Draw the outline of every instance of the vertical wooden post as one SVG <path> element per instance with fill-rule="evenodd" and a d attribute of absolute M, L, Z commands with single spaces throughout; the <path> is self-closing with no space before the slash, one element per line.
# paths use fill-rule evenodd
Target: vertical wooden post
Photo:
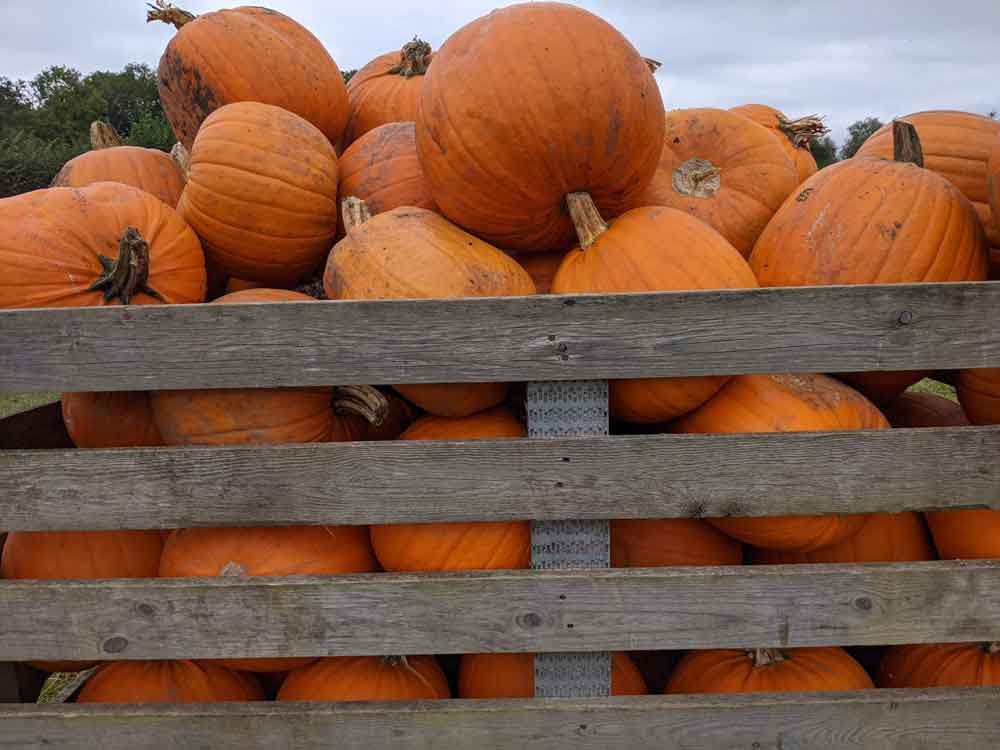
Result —
<path fill-rule="evenodd" d="M 595 435 L 607 435 L 609 431 L 608 381 L 529 382 L 527 389 L 528 432 L 531 438 L 544 438 Z M 605 568 L 610 566 L 610 537 L 608 521 L 575 521 L 535 521 L 532 526 L 532 569 Z M 610 695 L 611 673 L 610 653 L 540 653 L 535 656 L 535 697 L 600 697 Z M 586 469 L 567 466 L 567 471 Z"/>

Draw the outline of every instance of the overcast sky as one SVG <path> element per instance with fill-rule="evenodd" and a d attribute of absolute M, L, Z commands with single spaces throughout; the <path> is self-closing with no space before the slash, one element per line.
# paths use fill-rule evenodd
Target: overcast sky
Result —
<path fill-rule="evenodd" d="M 1000 0 L 620 0 L 582 0 L 577 3 L 611 21 L 646 56 L 663 62 L 658 78 L 667 108 L 702 106 L 728 107 L 750 102 L 771 103 L 791 116 L 824 113 L 839 142 L 848 123 L 866 116 L 891 117 L 925 109 L 950 108 L 985 113 L 1000 108 Z M 27 79 L 51 64 L 65 64 L 82 70 L 119 69 L 127 62 L 142 61 L 155 66 L 174 29 L 162 24 L 145 25 L 142 0 L 0 0 L 0 75 Z M 294 17 L 322 40 L 342 69 L 357 68 L 379 53 L 397 49 L 415 34 L 438 47 L 454 29 L 502 4 L 496 0 L 349 0 L 254 0 Z M 175 3 L 197 14 L 229 5 L 208 0 Z"/>

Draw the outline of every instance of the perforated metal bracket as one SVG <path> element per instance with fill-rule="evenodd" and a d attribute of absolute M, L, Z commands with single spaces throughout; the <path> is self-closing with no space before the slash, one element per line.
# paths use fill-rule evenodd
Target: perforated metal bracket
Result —
<path fill-rule="evenodd" d="M 608 381 L 565 381 L 561 382 L 534 382 L 527 385 L 528 432 L 531 438 L 607 435 L 609 431 Z M 554 569 L 605 568 L 610 565 L 610 537 L 608 521 L 535 521 L 532 526 L 532 569 Z M 611 673 L 610 653 L 540 653 L 535 656 L 535 697 L 601 697 L 610 695 Z"/>

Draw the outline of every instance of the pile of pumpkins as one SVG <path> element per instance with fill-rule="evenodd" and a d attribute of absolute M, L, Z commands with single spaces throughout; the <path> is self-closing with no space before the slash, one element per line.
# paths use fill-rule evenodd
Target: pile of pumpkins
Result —
<path fill-rule="evenodd" d="M 832 284 L 986 281 L 1000 266 L 1000 123 L 962 112 L 922 112 L 874 133 L 855 157 L 817 172 L 808 141 L 824 129 L 817 117 L 792 120 L 764 105 L 664 111 L 654 68 L 615 28 L 590 12 L 556 2 L 514 5 L 470 22 L 435 51 L 418 38 L 370 62 L 347 83 L 317 38 L 285 15 L 255 6 L 192 16 L 160 0 L 149 16 L 178 28 L 158 67 L 160 97 L 179 142 L 172 155 L 122 145 L 100 124 L 93 129 L 94 150 L 67 163 L 50 188 L 0 201 L 0 256 L 11 275 L 0 288 L 0 307 L 276 302 L 637 292 Z M 516 383 L 444 384 L 63 394 L 65 423 L 79 448 L 364 440 L 524 438 Z M 6 578 L 83 578 L 274 575 L 523 568 L 529 564 L 529 525 L 514 522 L 336 527 L 195 529 L 160 532 L 11 533 L 2 552 Z M 612 383 L 612 414 L 621 431 L 704 433 L 862 429 L 1000 423 L 1000 369 L 957 373 L 961 406 L 935 396 L 903 393 L 926 372 L 765 375 L 618 380 Z M 611 528 L 615 566 L 715 565 L 919 560 L 1000 556 L 1000 512 L 933 513 L 920 514 L 614 521 Z M 257 673 L 281 700 L 531 696 L 533 676 L 530 654 L 464 656 L 450 686 L 434 657 L 287 659 L 104 664 L 85 685 L 80 701 L 245 700 L 265 695 Z M 664 688 L 670 693 L 873 688 L 871 676 L 844 649 L 757 649 L 689 653 L 677 663 Z M 1000 648 L 995 643 L 893 647 L 873 672 L 884 687 L 1000 683 Z M 615 694 L 645 693 L 643 677 L 627 655 L 616 654 L 612 676 Z M 45 664 L 48 670 L 82 669 L 86 664 Z"/>

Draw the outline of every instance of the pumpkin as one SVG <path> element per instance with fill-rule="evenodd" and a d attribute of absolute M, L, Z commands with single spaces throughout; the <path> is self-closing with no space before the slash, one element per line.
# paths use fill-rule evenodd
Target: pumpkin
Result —
<path fill-rule="evenodd" d="M 641 197 L 640 204 L 666 206 L 686 212 L 713 227 L 744 256 L 749 256 L 755 241 L 785 199 L 799 183 L 796 167 L 782 145 L 762 126 L 742 116 L 723 110 L 706 108 L 670 111 L 666 113 L 664 140 L 654 179 Z"/>
<path fill-rule="evenodd" d="M 376 557 L 386 571 L 440 571 L 527 568 L 530 561 L 530 524 L 526 522 L 475 522 L 471 523 L 448 523 L 372 525 L 371 538 Z M 470 417 L 456 418 L 425 416 L 417 420 L 400 436 L 400 440 L 460 440 L 518 438 L 527 436 L 523 425 L 507 409 L 497 408 Z"/>
<path fill-rule="evenodd" d="M 81 188 L 52 188 L 39 190 L 0 200 L 0 264 L 16 274 L 16 283 L 0 284 L 0 308 L 97 306 L 122 304 L 192 303 L 204 301 L 206 282 L 204 254 L 199 239 L 174 210 L 150 194 L 124 184 L 104 182 Z"/>
<path fill-rule="evenodd" d="M 157 149 L 127 146 L 119 142 L 109 142 L 102 134 L 101 123 L 94 123 L 91 130 L 91 140 L 92 150 L 70 160 L 63 166 L 52 182 L 54 187 L 82 187 L 98 182 L 119 182 L 150 193 L 171 207 L 176 206 L 184 186 L 184 177 L 176 162 L 166 153 Z"/>
<path fill-rule="evenodd" d="M 147 21 L 161 21 L 174 25 L 179 31 L 169 43 L 159 63 L 157 74 L 158 91 L 164 111 L 179 141 L 190 150 L 201 125 L 213 112 L 227 104 L 250 101 L 277 106 L 294 113 L 312 124 L 332 143 L 339 143 L 346 125 L 348 110 L 346 86 L 339 68 L 320 42 L 307 30 L 292 19 L 276 11 L 260 7 L 243 7 L 212 12 L 196 17 L 161 0 L 157 0 L 147 15 Z"/>
<path fill-rule="evenodd" d="M 165 542 L 158 572 L 160 577 L 271 576 L 338 574 L 375 571 L 377 567 L 371 548 L 366 527 L 350 526 L 297 526 L 299 527 L 203 528 L 174 531 Z M 236 669 L 258 672 L 282 672 L 310 663 L 314 658 L 257 658 L 216 660 L 220 664 Z"/>
<path fill-rule="evenodd" d="M 163 545 L 162 536 L 158 531 L 124 531 L 56 532 L 9 532 L 3 546 L 0 562 L 0 577 L 7 579 L 51 580 L 84 579 L 151 578 L 156 576 Z M 92 662 L 56 661 L 35 661 L 33 665 L 45 671 L 78 671 L 92 666 Z"/>
<path fill-rule="evenodd" d="M 337 191 L 338 169 L 336 152 L 321 132 L 297 115 L 275 106 L 253 102 L 242 102 L 221 107 L 206 119 L 193 145 L 187 184 L 177 208 L 203 241 L 209 262 L 226 274 L 273 286 L 291 286 L 307 277 L 319 268 L 333 244 L 337 225 Z"/>
<path fill-rule="evenodd" d="M 922 147 L 924 166 L 950 182 L 964 194 L 972 204 L 985 229 L 991 246 L 1000 246 L 1000 228 L 993 220 L 989 204 L 988 164 L 991 152 L 1000 136 L 1000 123 L 988 117 L 961 111 L 924 111 L 899 118 L 912 124 L 917 130 Z M 857 152 L 856 156 L 892 158 L 894 150 L 892 124 L 887 124 L 870 136 Z"/>
<path fill-rule="evenodd" d="M 171 661 L 121 661 L 104 664 L 87 680 L 76 699 L 77 703 L 143 704 L 154 703 L 203 703 L 229 701 L 264 701 L 264 692 L 254 675 L 229 669 L 211 661 Z"/>
<path fill-rule="evenodd" d="M 101 448 L 159 446 L 164 444 L 154 420 L 149 394 L 145 392 L 80 392 L 61 394 L 61 405 L 63 422 L 74 445 L 79 448 Z"/>
<path fill-rule="evenodd" d="M 458 684 L 458 697 L 468 699 L 532 698 L 535 694 L 534 653 L 486 653 L 482 654 L 466 654 L 461 657 Z M 613 652 L 611 656 L 611 696 L 646 695 L 647 689 L 641 673 L 625 652 Z"/>
<path fill-rule="evenodd" d="M 510 257 L 496 248 L 468 234 L 434 212 L 416 207 L 400 207 L 371 217 L 364 201 L 349 197 L 344 199 L 344 221 L 348 235 L 335 245 L 329 256 L 324 276 L 325 293 L 329 299 L 402 299 L 534 295 L 535 288 L 528 274 Z M 467 416 L 499 404 L 507 394 L 507 385 L 500 383 L 466 383 L 462 384 L 411 384 L 393 386 L 406 398 L 424 410 L 442 416 Z"/>
<path fill-rule="evenodd" d="M 925 512 L 924 516 L 930 529 L 940 559 L 1000 559 L 1000 510 L 966 510 Z"/>
<path fill-rule="evenodd" d="M 583 9 L 559 3 L 524 3 L 497 10 L 466 25 L 445 41 L 423 81 L 417 117 L 417 144 L 423 169 L 436 203 L 447 218 L 495 245 L 514 252 L 562 251 L 573 241 L 573 227 L 563 206 L 567 192 L 588 191 L 605 216 L 615 216 L 634 206 L 652 178 L 663 143 L 663 105 L 658 86 L 645 60 L 615 28 Z"/>
<path fill-rule="evenodd" d="M 972 424 L 983 425 L 1000 424 L 1000 368 L 966 369 L 959 372 L 956 388 L 959 400 Z"/>
<path fill-rule="evenodd" d="M 919 513 L 873 513 L 857 533 L 840 543 L 810 551 L 782 551 L 751 548 L 750 559 L 753 564 L 855 563 L 935 560 L 936 556 L 930 542 L 924 522 Z"/>
<path fill-rule="evenodd" d="M 545 253 L 527 253 L 516 255 L 515 259 L 529 275 L 535 285 L 537 294 L 550 294 L 552 284 L 559 267 L 566 253 L 562 251 Z"/>
<path fill-rule="evenodd" d="M 431 46 L 417 37 L 403 46 L 401 50 L 380 55 L 357 71 L 347 83 L 349 115 L 344 138 L 345 144 L 351 144 L 369 132 L 388 123 L 412 122 L 416 120 L 420 94 L 425 75 L 434 58 Z"/>
<path fill-rule="evenodd" d="M 877 674 L 877 685 L 883 688 L 988 687 L 1000 685 L 1000 642 L 987 643 L 962 643 L 903 645 L 890 647 L 884 655 Z"/>
<path fill-rule="evenodd" d="M 805 182 L 793 197 L 789 197 L 756 243 L 750 262 L 760 284 L 765 287 L 814 285 L 978 281 L 987 279 L 986 243 L 973 207 L 957 188 L 934 172 L 917 166 L 922 159 L 920 142 L 911 124 L 896 122 L 896 160 L 864 155 L 830 166 Z M 849 373 L 850 382 L 878 402 L 885 404 L 928 373 Z"/>
<path fill-rule="evenodd" d="M 592 200 L 585 192 L 567 195 L 567 204 L 579 237 L 580 245 L 566 254 L 552 283 L 552 292 L 558 294 L 595 292 L 603 293 L 756 287 L 756 282 L 745 260 L 720 234 L 699 220 L 678 210 L 659 206 L 650 206 L 632 209 L 608 224 L 604 222 Z M 629 422 L 652 423 L 668 421 L 694 409 L 711 397 L 727 380 L 725 376 L 618 380 L 611 383 L 611 411 L 615 417 Z"/>
<path fill-rule="evenodd" d="M 786 153 L 793 160 L 800 184 L 818 171 L 818 167 L 809 147 L 812 140 L 829 132 L 822 122 L 822 118 L 814 115 L 790 120 L 779 110 L 763 104 L 747 104 L 732 108 L 729 111 L 745 117 L 767 128 L 781 143 Z"/>
<path fill-rule="evenodd" d="M 991 210 L 991 215 L 994 226 L 1000 226 L 1000 132 L 994 137 L 992 146 L 987 163 L 987 176 L 988 200 Z M 1000 250 L 995 249 L 991 252 L 998 253 Z"/>
<path fill-rule="evenodd" d="M 873 682 L 861 665 L 843 649 L 838 647 L 730 650 L 714 650 L 691 652 L 682 657 L 668 680 L 665 692 L 669 694 L 698 693 L 799 692 L 842 691 L 873 688 Z"/>
<path fill-rule="evenodd" d="M 702 566 L 717 565 L 741 565 L 743 558 L 743 550 L 740 542 L 727 536 L 709 524 L 699 519 L 678 518 L 642 520 L 624 519 L 612 520 L 610 525 L 612 566 L 617 567 L 650 567 L 692 565 Z"/>
<path fill-rule="evenodd" d="M 253 289 L 265 288 L 264 285 L 259 282 L 251 281 L 234 277 L 231 277 L 226 280 L 225 293 L 230 294 L 235 292 Z"/>
<path fill-rule="evenodd" d="M 1000 248 L 991 248 L 989 252 L 990 272 L 989 280 L 1000 280 Z"/>
<path fill-rule="evenodd" d="M 745 375 L 734 377 L 711 399 L 697 410 L 677 421 L 671 431 L 682 433 L 782 432 L 889 428 L 887 420 L 868 400 L 845 384 L 823 375 L 797 374 L 793 375 Z M 766 518 L 712 518 L 707 521 L 725 533 L 753 546 L 777 550 L 813 551 L 842 542 L 859 532 L 867 520 L 865 515 L 838 516 L 781 516 Z"/>
<path fill-rule="evenodd" d="M 970 424 L 960 404 L 933 393 L 909 391 L 903 394 L 893 402 L 884 412 L 891 425 L 896 428 L 965 426 Z"/>
<path fill-rule="evenodd" d="M 311 665 L 297 669 L 288 675 L 278 692 L 277 701 L 381 701 L 445 699 L 450 697 L 450 690 L 444 674 L 433 656 L 355 656 L 324 658 Z"/>
<path fill-rule="evenodd" d="M 386 412 L 380 423 L 376 425 L 375 420 L 367 420 L 364 427 L 364 439 L 370 441 L 383 440 L 393 440 L 397 438 L 409 427 L 416 417 L 416 413 L 413 407 L 401 397 L 393 393 L 387 393 L 383 395 L 387 402 Z"/>

